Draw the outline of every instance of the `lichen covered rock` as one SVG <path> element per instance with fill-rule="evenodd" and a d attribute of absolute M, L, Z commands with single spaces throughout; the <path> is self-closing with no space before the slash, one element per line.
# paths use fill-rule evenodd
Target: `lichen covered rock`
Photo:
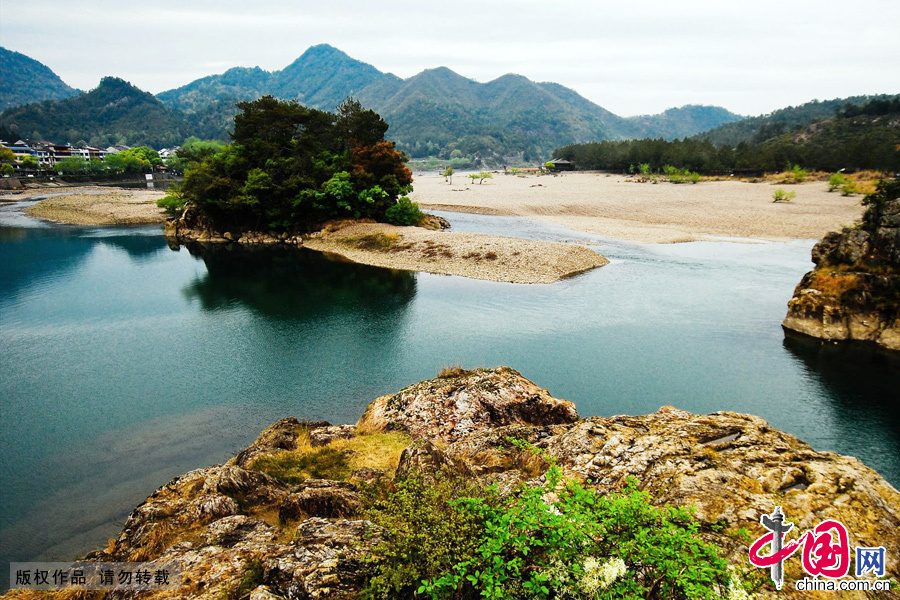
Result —
<path fill-rule="evenodd" d="M 365 519 L 364 483 L 381 477 L 440 476 L 449 472 L 495 486 L 501 494 L 514 493 L 519 485 L 541 482 L 551 461 L 558 463 L 566 475 L 603 494 L 622 490 L 630 481 L 649 494 L 655 504 L 694 506 L 704 539 L 716 545 L 735 569 L 747 571 L 749 542 L 765 533 L 759 518 L 781 505 L 797 536 L 828 518 L 841 521 L 848 528 L 850 545 L 886 548 L 886 575 L 895 581 L 900 573 L 900 493 L 875 472 L 854 458 L 815 450 L 801 440 L 771 427 L 761 418 L 724 411 L 700 416 L 667 406 L 650 415 L 578 418 L 571 403 L 556 399 L 508 367 L 489 370 L 457 371 L 375 400 L 356 429 L 284 418 L 266 429 L 254 443 L 227 464 L 192 471 L 165 484 L 132 512 L 120 536 L 107 549 L 89 554 L 87 560 L 154 560 L 179 563 L 183 580 L 173 596 L 199 598 L 247 597 L 265 600 L 288 598 L 347 600 L 360 597 L 367 573 L 365 561 L 378 543 L 381 531 Z M 292 485 L 250 468 L 258 456 L 294 450 L 313 431 L 323 431 L 318 449 L 342 443 L 346 436 L 365 435 L 366 428 L 403 427 L 416 437 L 403 453 L 394 474 L 375 470 L 347 481 L 308 479 Z M 765 582 L 759 595 L 774 598 L 818 597 L 787 585 L 779 592 Z M 861 592 L 844 592 L 840 598 L 900 598 L 896 590 L 868 596 Z M 802 578 L 799 559 L 785 562 L 787 580 Z"/>
<path fill-rule="evenodd" d="M 864 199 L 867 209 L 860 224 L 853 228 L 845 228 L 839 233 L 830 233 L 812 249 L 812 258 L 817 267 L 803 277 L 788 305 L 788 313 L 782 325 L 786 330 L 825 340 L 857 340 L 873 342 L 884 349 L 900 352 L 900 180 L 880 183 L 877 191 Z"/>
<path fill-rule="evenodd" d="M 495 369 L 451 370 L 440 377 L 410 386 L 393 395 L 382 396 L 371 403 L 357 425 L 359 429 L 365 431 L 387 431 L 401 428 L 413 436 L 452 442 L 474 431 L 514 424 L 542 425 L 574 422 L 579 418 L 573 403 L 552 397 L 548 391 L 540 388 L 511 368 L 501 367 Z"/>

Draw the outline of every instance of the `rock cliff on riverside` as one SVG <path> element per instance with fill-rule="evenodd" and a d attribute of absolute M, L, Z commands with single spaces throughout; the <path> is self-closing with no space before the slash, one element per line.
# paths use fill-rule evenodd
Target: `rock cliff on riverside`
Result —
<path fill-rule="evenodd" d="M 296 245 L 302 245 L 302 239 L 299 234 L 289 233 L 272 233 L 252 231 L 221 231 L 214 226 L 209 218 L 203 215 L 192 205 L 188 204 L 180 217 L 167 219 L 164 228 L 164 236 L 182 243 L 195 241 L 199 242 L 218 243 L 233 242 L 251 244 L 263 244 L 286 243 Z"/>
<path fill-rule="evenodd" d="M 800 532 L 826 519 L 838 519 L 849 528 L 851 546 L 886 547 L 887 575 L 896 580 L 900 570 L 900 492 L 855 458 L 820 451 L 752 416 L 726 412 L 700 416 L 666 406 L 650 415 L 579 418 L 572 403 L 557 399 L 510 368 L 457 370 L 373 401 L 357 426 L 304 422 L 289 417 L 272 425 L 250 446 L 226 464 L 193 471 L 168 482 L 131 513 L 119 537 L 104 550 L 88 555 L 90 560 L 179 560 L 184 575 L 178 597 L 211 598 L 236 597 L 236 589 L 244 589 L 252 600 L 286 598 L 323 599 L 357 599 L 363 584 L 363 560 L 378 539 L 378 531 L 360 513 L 365 482 L 415 471 L 430 474 L 439 466 L 497 485 L 505 493 L 519 483 L 539 480 L 546 466 L 542 458 L 508 443 L 509 436 L 528 441 L 555 458 L 566 474 L 599 491 L 619 491 L 632 476 L 659 503 L 696 506 L 704 537 L 739 569 L 747 570 L 748 540 L 764 534 L 758 518 L 778 504 Z M 310 451 L 349 453 L 355 440 L 401 436 L 408 444 L 391 469 L 359 468 L 340 478 L 288 481 L 267 467 L 269 458 Z M 767 584 L 759 591 L 761 597 L 783 598 L 815 597 L 787 586 L 779 593 Z M 786 579 L 801 578 L 799 559 L 786 562 Z M 252 589 L 240 588 L 248 572 L 253 572 Z M 900 598 L 896 590 L 869 597 Z M 840 598 L 868 597 L 855 591 Z"/>
<path fill-rule="evenodd" d="M 864 201 L 868 208 L 858 226 L 829 234 L 813 248 L 812 259 L 816 267 L 802 279 L 788 305 L 788 314 L 782 325 L 787 330 L 826 340 L 859 340 L 872 342 L 887 350 L 900 351 L 900 180 L 881 182 L 876 193 L 868 195 Z"/>

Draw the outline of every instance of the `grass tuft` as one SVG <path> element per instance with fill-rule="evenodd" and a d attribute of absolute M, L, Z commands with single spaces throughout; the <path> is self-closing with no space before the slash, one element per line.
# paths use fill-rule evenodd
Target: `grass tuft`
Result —
<path fill-rule="evenodd" d="M 309 478 L 339 480 L 347 480 L 354 471 L 364 468 L 368 468 L 391 471 L 397 468 L 402 451 L 409 445 L 410 437 L 406 433 L 396 431 L 388 433 L 366 434 L 347 439 L 338 439 L 324 446 L 312 447 L 308 435 L 298 437 L 296 449 L 259 457 L 249 467 L 261 471 L 275 478 L 295 485 Z"/>

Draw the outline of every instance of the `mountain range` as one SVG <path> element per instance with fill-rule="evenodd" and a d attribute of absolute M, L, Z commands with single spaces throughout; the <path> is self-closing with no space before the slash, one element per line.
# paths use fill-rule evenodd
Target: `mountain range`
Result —
<path fill-rule="evenodd" d="M 238 67 L 153 96 L 120 79 L 105 76 L 96 89 L 84 93 L 69 87 L 46 66 L 20 53 L 0 48 L 0 62 L 4 76 L 0 84 L 0 106 L 9 107 L 0 114 L 0 136 L 88 143 L 101 146 L 118 143 L 172 146 L 191 136 L 227 140 L 237 101 L 251 100 L 267 94 L 330 111 L 348 97 L 354 97 L 383 116 L 390 124 L 389 137 L 415 158 L 433 156 L 466 164 L 513 164 L 547 159 L 556 147 L 589 141 L 652 138 L 677 139 L 691 136 L 732 148 L 741 142 L 758 143 L 833 117 L 837 109 L 848 104 L 859 105 L 878 97 L 865 96 L 814 102 L 744 119 L 720 107 L 691 105 L 667 110 L 660 114 L 623 118 L 587 100 L 574 91 L 556 83 L 539 83 L 511 73 L 482 84 L 441 66 L 404 79 L 354 59 L 330 45 L 313 46 L 281 71 Z"/>
<path fill-rule="evenodd" d="M 318 109 L 331 110 L 350 95 L 381 114 L 391 126 L 389 137 L 413 156 L 439 155 L 449 159 L 450 154 L 486 158 L 532 161 L 547 157 L 560 140 L 581 141 L 643 137 L 684 137 L 742 118 L 722 108 L 707 106 L 687 106 L 658 115 L 622 118 L 580 96 L 574 91 L 556 83 L 538 83 L 511 73 L 483 84 L 462 76 L 445 67 L 429 69 L 405 80 L 355 59 L 327 44 L 311 47 L 283 70 L 270 72 L 257 68 L 233 68 L 222 74 L 209 76 L 157 95 L 165 104 L 186 112 L 213 129 L 226 127 L 233 115 L 222 106 L 268 94 L 285 99 L 294 99 Z"/>

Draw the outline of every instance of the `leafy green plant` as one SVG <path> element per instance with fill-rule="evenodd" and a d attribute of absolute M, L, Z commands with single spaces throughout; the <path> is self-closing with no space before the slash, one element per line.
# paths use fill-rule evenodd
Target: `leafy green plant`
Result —
<path fill-rule="evenodd" d="M 796 192 L 794 191 L 787 192 L 780 188 L 779 188 L 774 191 L 773 196 L 773 202 L 788 202 L 796 198 Z"/>
<path fill-rule="evenodd" d="M 663 169 L 666 179 L 671 182 L 677 184 L 690 182 L 695 184 L 699 181 L 701 177 L 699 173 L 693 172 L 686 168 L 680 169 L 671 165 L 664 165 Z"/>
<path fill-rule="evenodd" d="M 852 181 L 848 181 L 841 185 L 840 188 L 842 196 L 849 196 L 859 193 L 855 183 Z"/>
<path fill-rule="evenodd" d="M 828 191 L 832 192 L 838 189 L 847 182 L 843 174 L 838 172 L 831 175 L 829 179 L 829 186 Z"/>
<path fill-rule="evenodd" d="M 0 167 L 0 174 L 6 176 L 12 176 L 15 170 L 13 166 L 8 163 L 3 163 Z"/>
<path fill-rule="evenodd" d="M 369 577 L 362 597 L 368 599 L 413 598 L 422 581 L 437 577 L 453 568 L 453 564 L 472 559 L 483 534 L 484 524 L 478 514 L 463 510 L 455 501 L 460 498 L 479 498 L 488 503 L 497 501 L 496 494 L 457 475 L 439 471 L 433 483 L 427 483 L 421 475 L 413 474 L 402 480 L 377 484 L 364 490 L 365 517 L 378 527 L 380 540 L 371 553 L 368 562 Z"/>
<path fill-rule="evenodd" d="M 481 488 L 461 478 L 444 475 L 431 485 L 417 476 L 382 488 L 369 498 L 366 517 L 380 527 L 382 537 L 370 563 L 371 570 L 366 598 L 410 598 L 425 595 L 435 600 L 568 598 L 579 599 L 648 598 L 713 598 L 743 590 L 741 580 L 730 573 L 714 547 L 699 538 L 699 525 L 689 508 L 652 506 L 648 493 L 639 491 L 633 479 L 622 492 L 603 495 L 563 478 L 561 469 L 546 452 L 520 440 L 508 439 L 513 445 L 540 456 L 549 466 L 540 484 L 522 485 L 509 496 L 501 496 L 495 487 Z"/>
<path fill-rule="evenodd" d="M 406 196 L 401 196 L 394 205 L 387 209 L 385 214 L 388 222 L 395 225 L 404 226 L 412 226 L 420 224 L 424 216 L 419 208 L 418 204 L 412 201 Z"/>
<path fill-rule="evenodd" d="M 808 175 L 807 171 L 801 168 L 799 164 L 794 164 L 789 170 L 788 172 L 794 183 L 799 183 L 805 181 Z"/>

